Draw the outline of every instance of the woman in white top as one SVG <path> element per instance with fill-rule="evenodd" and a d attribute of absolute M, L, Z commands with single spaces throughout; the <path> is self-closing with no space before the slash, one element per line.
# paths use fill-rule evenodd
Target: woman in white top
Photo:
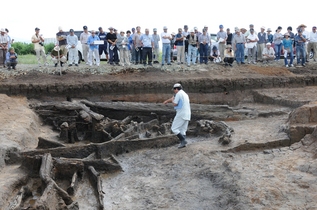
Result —
<path fill-rule="evenodd" d="M 276 31 L 276 32 L 273 36 L 274 49 L 275 51 L 276 56 L 275 60 L 279 60 L 281 55 L 282 41 L 284 37 L 282 33 L 281 32 L 282 28 L 283 27 L 279 26 Z"/>

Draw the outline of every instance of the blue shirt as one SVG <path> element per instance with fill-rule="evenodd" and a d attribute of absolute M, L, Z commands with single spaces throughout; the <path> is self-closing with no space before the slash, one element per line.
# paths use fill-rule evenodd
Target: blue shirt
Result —
<path fill-rule="evenodd" d="M 292 53 L 292 47 L 293 43 L 291 39 L 290 38 L 288 39 L 283 39 L 282 43 L 284 48 L 285 49 L 289 48 L 291 51 Z"/>
<path fill-rule="evenodd" d="M 268 36 L 268 42 L 273 43 L 273 36 L 274 35 L 270 34 Z"/>
<path fill-rule="evenodd" d="M 100 40 L 98 36 L 94 35 L 96 36 L 92 36 L 92 35 L 88 37 L 87 44 L 88 44 L 90 49 L 92 50 L 97 49 L 99 49 L 99 45 L 89 45 L 92 44 L 95 42 L 93 41 Z"/>
<path fill-rule="evenodd" d="M 8 52 L 6 54 L 6 62 L 12 62 L 10 63 L 14 62 L 17 62 L 17 54 L 16 53 L 10 54 L 12 53 Z M 16 57 L 14 58 L 10 58 L 10 56 L 11 56 L 13 55 Z"/>
<path fill-rule="evenodd" d="M 304 40 L 298 35 L 296 35 L 295 38 L 295 42 L 297 46 L 304 46 L 305 42 L 306 41 L 302 41 Z M 305 38 L 307 37 L 305 35 L 301 35 Z"/>
<path fill-rule="evenodd" d="M 152 48 L 152 43 L 154 43 L 154 41 L 152 35 L 148 34 L 149 35 L 143 34 L 142 34 L 140 38 L 140 39 L 142 42 L 143 43 L 143 47 L 148 47 Z"/>
<path fill-rule="evenodd" d="M 175 41 L 176 47 L 177 46 L 183 46 L 183 41 Z M 177 35 L 176 33 L 176 39 L 175 40 L 178 38 L 180 38 L 184 35 L 178 33 Z"/>

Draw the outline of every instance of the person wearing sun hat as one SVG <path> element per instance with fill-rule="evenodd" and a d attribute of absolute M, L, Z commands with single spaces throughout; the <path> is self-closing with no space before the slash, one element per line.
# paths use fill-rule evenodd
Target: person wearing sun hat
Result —
<path fill-rule="evenodd" d="M 232 63 L 234 62 L 234 51 L 232 49 L 231 45 L 227 45 L 226 48 L 226 50 L 224 52 L 224 58 L 225 66 L 229 65 L 230 66 L 232 67 Z"/>
<path fill-rule="evenodd" d="M 282 42 L 282 49 L 284 53 L 284 59 L 285 67 L 289 67 L 289 66 L 293 67 L 293 42 L 291 38 L 290 39 L 290 35 L 288 32 L 284 34 L 284 38 L 285 37 Z M 288 66 L 288 58 L 287 60 L 288 54 L 290 57 L 290 61 Z"/>
<path fill-rule="evenodd" d="M 306 54 L 305 49 L 306 36 L 302 34 L 304 33 L 303 32 L 301 28 L 298 28 L 298 34 L 295 36 L 296 50 L 297 65 L 299 65 L 301 63 L 302 66 L 305 67 L 305 63 L 306 57 L 305 59 Z"/>
<path fill-rule="evenodd" d="M 114 28 L 112 27 L 108 27 L 109 31 L 106 36 L 107 42 L 108 40 L 109 52 L 109 64 L 111 65 L 115 65 L 115 64 L 119 65 L 118 54 L 117 46 L 116 44 L 117 40 L 117 36 L 115 32 L 114 34 Z"/>
<path fill-rule="evenodd" d="M 180 146 L 179 144 L 178 148 L 182 148 L 186 147 L 187 142 L 186 139 L 186 133 L 190 119 L 191 119 L 191 114 L 190 101 L 188 95 L 183 89 L 182 85 L 180 83 L 176 83 L 175 85 L 174 83 L 173 89 L 172 89 L 174 93 L 173 97 L 169 98 L 162 103 L 165 104 L 172 103 L 176 112 L 176 114 L 173 120 L 171 128 L 172 132 L 178 137 L 180 141 Z"/>
<path fill-rule="evenodd" d="M 262 53 L 263 63 L 269 63 L 270 60 L 274 60 L 275 58 L 275 53 L 273 47 L 271 47 L 271 43 L 269 41 L 267 44 L 266 42 L 266 46 L 263 50 Z"/>
<path fill-rule="evenodd" d="M 268 28 L 266 32 L 267 32 L 267 36 L 268 42 L 270 42 L 272 45 L 273 41 L 273 35 L 270 33 L 272 32 L 271 28 Z"/>
<path fill-rule="evenodd" d="M 308 61 L 309 57 L 309 54 L 307 49 L 308 49 L 307 45 L 308 45 L 310 37 L 309 36 L 309 32 L 305 29 L 308 27 L 304 24 L 300 24 L 297 28 L 302 30 L 302 34 L 305 36 L 306 40 L 304 47 L 306 61 L 304 62 L 310 62 Z"/>

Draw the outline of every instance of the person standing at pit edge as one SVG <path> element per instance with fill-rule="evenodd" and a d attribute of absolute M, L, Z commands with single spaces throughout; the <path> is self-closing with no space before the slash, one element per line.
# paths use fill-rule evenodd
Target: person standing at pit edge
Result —
<path fill-rule="evenodd" d="M 163 102 L 165 104 L 169 103 L 173 103 L 174 109 L 176 110 L 176 114 L 173 121 L 171 129 L 174 134 L 176 134 L 180 141 L 180 145 L 177 147 L 180 148 L 186 147 L 187 142 L 186 139 L 186 133 L 191 116 L 190 102 L 189 98 L 187 94 L 183 89 L 181 84 L 180 83 L 176 83 L 173 87 L 174 95 L 172 98 L 168 99 Z"/>

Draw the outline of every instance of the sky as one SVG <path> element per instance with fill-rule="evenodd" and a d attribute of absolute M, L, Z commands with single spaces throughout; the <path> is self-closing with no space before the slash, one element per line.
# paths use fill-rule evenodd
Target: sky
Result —
<path fill-rule="evenodd" d="M 40 33 L 46 38 L 54 38 L 60 25 L 64 31 L 69 31 L 69 29 L 82 30 L 83 25 L 87 25 L 89 30 L 96 30 L 101 26 L 106 32 L 110 26 L 120 30 L 129 31 L 133 27 L 140 26 L 142 33 L 148 27 L 152 33 L 153 28 L 157 28 L 159 33 L 163 32 L 163 26 L 167 26 L 170 33 L 175 32 L 186 24 L 191 29 L 197 26 L 200 32 L 204 26 L 208 26 L 209 33 L 218 33 L 220 23 L 226 28 L 230 28 L 233 33 L 235 27 L 244 28 L 248 29 L 250 24 L 254 24 L 256 32 L 260 31 L 260 27 L 271 28 L 274 33 L 278 26 L 282 26 L 282 34 L 288 26 L 292 26 L 294 31 L 298 25 L 303 24 L 307 26 L 306 30 L 311 31 L 312 26 L 317 25 L 317 20 L 315 17 L 316 11 L 315 7 L 311 6 L 295 4 L 290 1 L 265 0 L 264 2 L 260 2 L 248 0 L 240 1 L 233 0 L 219 1 L 202 0 L 198 1 L 160 0 L 161 1 L 143 0 L 133 1 L 129 0 L 111 1 L 107 0 L 81 1 L 67 0 L 62 1 L 14 0 L 14 10 L 8 9 L 1 10 L 2 16 L 7 18 L 0 18 L 0 28 L 5 28 L 9 29 L 9 35 L 16 41 L 25 42 L 29 42 L 33 34 L 36 27 L 41 29 Z"/>

